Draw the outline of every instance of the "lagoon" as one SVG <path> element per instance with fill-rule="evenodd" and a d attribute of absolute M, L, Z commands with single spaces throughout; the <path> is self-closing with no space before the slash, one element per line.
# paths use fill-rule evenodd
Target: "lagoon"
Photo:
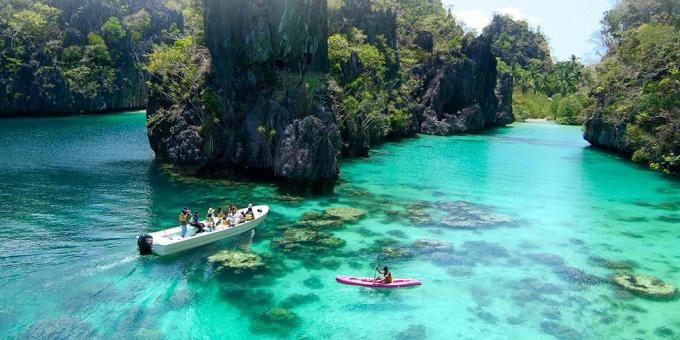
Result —
<path fill-rule="evenodd" d="M 521 122 L 477 136 L 436 137 L 426 136 L 383 145 L 371 151 L 370 158 L 343 161 L 340 182 L 332 195 L 304 197 L 287 194 L 271 184 L 180 177 L 154 160 L 147 141 L 144 113 L 40 119 L 16 119 L 0 121 L 0 215 L 4 221 L 0 247 L 0 333 L 10 338 L 229 338 L 336 338 L 373 339 L 392 335 L 398 339 L 501 338 L 551 339 L 680 337 L 680 301 L 651 300 L 625 292 L 611 284 L 609 278 L 624 267 L 680 286 L 680 182 L 587 146 L 578 127 Z M 272 213 L 255 233 L 165 258 L 137 256 L 135 238 L 140 233 L 172 227 L 182 205 L 204 211 L 233 202 L 271 205 Z M 283 252 L 277 243 L 304 213 L 333 207 L 357 207 L 369 212 L 362 220 L 323 231 L 343 241 L 337 250 L 303 244 L 300 251 Z M 384 291 L 337 285 L 335 275 L 371 276 L 379 252 L 381 265 L 389 265 L 395 277 L 413 277 L 424 281 L 421 287 Z M 255 275 L 219 274 L 206 258 L 224 249 L 239 249 L 260 254 L 270 268 Z"/>

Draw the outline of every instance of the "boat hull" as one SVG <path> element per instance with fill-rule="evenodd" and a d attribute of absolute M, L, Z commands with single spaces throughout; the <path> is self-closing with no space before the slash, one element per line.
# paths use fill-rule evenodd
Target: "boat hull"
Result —
<path fill-rule="evenodd" d="M 374 288 L 401 288 L 421 285 L 421 281 L 413 279 L 393 279 L 393 282 L 388 284 L 384 283 L 374 283 L 372 278 L 366 278 L 347 276 L 337 276 L 336 279 L 337 282 L 342 284 L 358 286 Z"/>
<path fill-rule="evenodd" d="M 257 206 L 252 209 L 262 211 L 261 213 L 256 213 L 256 219 L 225 228 L 219 228 L 213 231 L 200 233 L 190 237 L 182 238 L 179 235 L 181 228 L 177 227 L 149 234 L 155 239 L 152 246 L 152 253 L 159 256 L 164 256 L 174 254 L 235 236 L 252 230 L 261 224 L 266 216 L 269 210 L 268 206 Z"/>

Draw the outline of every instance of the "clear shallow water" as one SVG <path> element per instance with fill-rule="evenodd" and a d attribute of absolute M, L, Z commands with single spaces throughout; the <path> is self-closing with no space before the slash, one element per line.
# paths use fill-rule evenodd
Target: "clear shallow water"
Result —
<path fill-rule="evenodd" d="M 519 124 L 481 136 L 422 137 L 380 147 L 369 158 L 342 163 L 342 182 L 331 195 L 301 199 L 284 195 L 270 185 L 178 178 L 154 162 L 146 139 L 143 113 L 100 116 L 0 121 L 0 211 L 4 224 L 0 245 L 0 334 L 12 337 L 219 338 L 341 338 L 374 339 L 385 335 L 400 338 L 675 338 L 680 337 L 680 301 L 654 301 L 632 296 L 615 288 L 605 280 L 615 272 L 596 259 L 632 262 L 634 272 L 653 275 L 680 285 L 680 183 L 587 147 L 578 128 L 539 124 Z M 178 208 L 185 205 L 205 211 L 209 207 L 231 203 L 267 203 L 273 208 L 265 226 L 254 233 L 166 258 L 136 256 L 134 237 L 141 231 L 154 231 L 174 224 Z M 300 252 L 286 253 L 272 245 L 303 213 L 335 206 L 362 207 L 370 214 L 357 223 L 326 230 L 346 243 L 337 250 L 303 248 Z M 425 283 L 419 288 L 383 291 L 338 285 L 333 278 L 338 274 L 369 276 L 381 249 L 396 256 L 381 257 L 396 276 L 420 278 Z M 223 249 L 247 249 L 263 256 L 272 269 L 253 276 L 217 274 L 205 259 Z M 273 322 L 264 312 L 285 305 L 293 320 Z M 415 240 L 436 239 L 446 244 L 437 250 L 414 247 Z M 433 207 L 448 208 L 449 214 Z"/>

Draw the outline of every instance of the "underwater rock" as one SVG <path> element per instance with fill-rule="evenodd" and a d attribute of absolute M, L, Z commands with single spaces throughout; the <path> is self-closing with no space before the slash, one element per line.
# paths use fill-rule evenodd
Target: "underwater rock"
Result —
<path fill-rule="evenodd" d="M 576 330 L 572 328 L 554 321 L 545 321 L 540 323 L 541 330 L 547 334 L 551 335 L 561 340 L 574 340 L 583 339 L 583 335 Z"/>
<path fill-rule="evenodd" d="M 308 212 L 304 212 L 301 217 L 300 220 L 310 220 L 321 219 L 325 216 L 324 215 L 322 212 L 314 211 L 306 211 Z"/>
<path fill-rule="evenodd" d="M 654 334 L 660 337 L 667 338 L 674 338 L 674 333 L 670 328 L 662 326 L 663 327 L 658 327 L 654 330 Z"/>
<path fill-rule="evenodd" d="M 562 265 L 553 268 L 553 273 L 559 278 L 567 282 L 582 285 L 594 285 L 604 283 L 605 279 L 595 275 L 589 274 L 577 268 L 571 267 L 566 265 Z"/>
<path fill-rule="evenodd" d="M 488 212 L 490 208 L 463 201 L 439 201 L 435 203 L 435 208 L 449 213 L 440 220 L 440 224 L 445 227 L 454 228 L 471 228 L 488 227 L 511 222 L 510 218 L 502 215 L 492 214 Z"/>
<path fill-rule="evenodd" d="M 506 216 L 491 213 L 491 207 L 485 206 L 463 201 L 439 201 L 432 203 L 420 201 L 413 204 L 405 206 L 406 212 L 406 217 L 414 224 L 428 226 L 438 226 L 447 228 L 462 229 L 470 229 L 496 226 L 510 223 L 511 219 Z"/>
<path fill-rule="evenodd" d="M 301 225 L 306 227 L 323 229 L 326 228 L 335 228 L 340 227 L 343 225 L 342 221 L 329 219 L 317 219 L 313 220 L 302 220 L 298 222 Z"/>
<path fill-rule="evenodd" d="M 474 308 L 470 308 L 466 309 L 472 314 L 475 315 L 476 318 L 483 321 L 487 324 L 495 324 L 499 322 L 498 318 L 478 305 L 478 306 Z"/>
<path fill-rule="evenodd" d="M 518 325 L 522 324 L 526 322 L 525 318 L 521 316 L 518 316 L 514 317 L 508 317 L 506 320 L 508 324 L 513 325 Z"/>
<path fill-rule="evenodd" d="M 352 222 L 357 221 L 366 215 L 365 211 L 361 209 L 348 207 L 335 207 L 324 210 L 324 214 L 340 220 L 344 222 Z"/>
<path fill-rule="evenodd" d="M 386 233 L 386 234 L 399 238 L 406 238 L 408 237 L 406 233 L 400 230 L 391 230 Z"/>
<path fill-rule="evenodd" d="M 364 248 L 359 251 L 361 253 L 380 254 L 381 257 L 386 258 L 390 258 L 394 259 L 401 258 L 407 258 L 413 256 L 413 254 L 408 247 L 403 244 L 395 239 L 388 238 L 376 239 L 370 247 Z"/>
<path fill-rule="evenodd" d="M 237 274 L 248 272 L 255 272 L 265 267 L 265 264 L 263 260 L 259 255 L 252 253 L 248 253 L 240 251 L 225 250 L 208 257 L 208 261 L 213 265 L 218 272 L 227 270 Z"/>
<path fill-rule="evenodd" d="M 677 293 L 677 287 L 669 283 L 667 283 L 655 277 L 648 275 L 618 274 L 613 276 L 612 281 L 618 286 L 635 294 L 646 297 L 661 299 L 667 299 L 675 297 Z"/>
<path fill-rule="evenodd" d="M 326 268 L 328 269 L 335 270 L 339 268 L 341 264 L 341 262 L 336 259 L 331 259 L 323 261 L 322 261 L 321 265 Z"/>
<path fill-rule="evenodd" d="M 406 212 L 406 216 L 413 224 L 418 225 L 430 225 L 432 222 L 430 215 L 425 209 L 431 208 L 431 204 L 429 202 L 421 201 L 416 201 L 415 203 L 409 204 L 405 206 Z"/>
<path fill-rule="evenodd" d="M 271 241 L 273 248 L 278 249 L 284 252 L 293 252 L 301 250 L 307 250 L 316 252 L 339 248 L 345 245 L 345 241 L 328 233 L 311 229 L 289 229 L 284 232 L 283 237 Z"/>
<path fill-rule="evenodd" d="M 301 305 L 315 302 L 319 301 L 319 296 L 312 293 L 306 294 L 293 294 L 289 296 L 281 302 L 281 306 L 287 308 L 292 308 Z"/>
<path fill-rule="evenodd" d="M 635 265 L 629 261 L 615 261 L 609 260 L 603 257 L 597 256 L 593 256 L 588 259 L 594 264 L 594 265 L 613 270 L 622 271 L 628 271 L 632 270 Z"/>
<path fill-rule="evenodd" d="M 361 227 L 354 230 L 356 232 L 362 236 L 366 238 L 375 237 L 380 235 L 380 233 L 378 233 L 369 229 L 364 227 Z"/>
<path fill-rule="evenodd" d="M 527 257 L 533 261 L 537 263 L 549 266 L 561 266 L 565 264 L 565 261 L 559 256 L 555 254 L 545 253 L 536 253 L 532 254 L 528 254 Z"/>
<path fill-rule="evenodd" d="M 425 339 L 427 334 L 426 329 L 424 325 L 411 325 L 403 331 L 398 333 L 395 338 L 397 340 L 416 340 Z"/>
<path fill-rule="evenodd" d="M 274 307 L 256 317 L 251 326 L 251 331 L 258 333 L 275 334 L 284 336 L 288 334 L 301 323 L 299 316 L 293 312 L 283 307 Z"/>
<path fill-rule="evenodd" d="M 275 196 L 275 200 L 280 202 L 289 203 L 298 203 L 303 202 L 304 198 L 300 196 L 296 196 L 285 194 L 281 195 L 279 195 Z"/>
<path fill-rule="evenodd" d="M 498 244 L 490 242 L 482 241 L 467 241 L 463 243 L 462 248 L 464 251 L 477 257 L 482 257 L 495 259 L 498 258 L 505 258 L 510 257 L 510 255 L 506 248 Z"/>
<path fill-rule="evenodd" d="M 97 334 L 95 330 L 85 321 L 78 319 L 66 317 L 61 317 L 63 318 L 49 320 L 47 319 L 37 321 L 27 328 L 19 337 L 21 339 L 88 339 L 95 338 Z"/>
<path fill-rule="evenodd" d="M 379 252 L 386 258 L 403 258 L 410 257 L 413 255 L 412 254 L 408 249 L 399 247 L 385 247 Z"/>
<path fill-rule="evenodd" d="M 447 272 L 450 276 L 455 277 L 468 277 L 472 275 L 473 274 L 473 270 L 469 268 L 460 266 L 454 266 L 447 268 Z"/>
<path fill-rule="evenodd" d="M 479 264 L 487 264 L 487 265 L 500 260 L 507 260 L 510 256 L 509 252 L 503 247 L 494 243 L 483 241 L 465 241 L 458 250 L 449 254 L 450 259 L 445 264 L 473 267 Z"/>
<path fill-rule="evenodd" d="M 324 285 L 320 278 L 316 277 L 310 277 L 310 278 L 303 280 L 303 285 L 308 288 L 313 289 L 320 289 L 324 287 Z"/>
<path fill-rule="evenodd" d="M 662 215 L 658 217 L 658 220 L 664 222 L 676 223 L 680 223 L 680 215 Z"/>
<path fill-rule="evenodd" d="M 537 293 L 543 295 L 559 295 L 562 291 L 560 287 L 554 284 L 543 282 L 545 281 L 534 278 L 524 278 L 520 280 L 512 282 L 507 286 L 514 290 L 526 290 Z"/>
<path fill-rule="evenodd" d="M 419 239 L 414 241 L 411 247 L 417 252 L 425 254 L 431 253 L 442 252 L 446 253 L 447 252 L 453 251 L 453 246 L 447 243 L 438 240 L 426 239 Z"/>

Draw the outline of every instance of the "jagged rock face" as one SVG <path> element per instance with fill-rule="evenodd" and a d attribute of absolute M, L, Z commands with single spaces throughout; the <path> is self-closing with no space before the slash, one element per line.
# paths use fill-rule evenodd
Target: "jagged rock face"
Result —
<path fill-rule="evenodd" d="M 220 108 L 194 110 L 188 107 L 176 107 L 155 96 L 149 98 L 148 121 L 150 142 L 158 157 L 169 161 L 183 169 L 200 173 L 231 171 L 283 179 L 287 183 L 321 189 L 330 187 L 338 177 L 337 156 L 340 146 L 340 138 L 334 117 L 324 105 L 323 99 L 327 92 L 326 76 L 328 71 L 327 24 L 326 0 L 299 1 L 295 0 L 206 0 L 205 5 L 205 38 L 210 69 L 205 76 L 205 88 L 216 95 Z M 202 118 L 208 114 L 215 119 L 206 122 Z"/>
<path fill-rule="evenodd" d="M 452 51 L 451 56 L 437 56 L 423 69 L 425 81 L 425 92 L 420 103 L 417 115 L 420 119 L 421 132 L 428 134 L 447 135 L 474 132 L 489 127 L 505 125 L 515 120 L 512 114 L 512 79 L 506 79 L 500 88 L 501 107 L 495 91 L 497 74 L 495 57 L 491 51 L 491 40 L 485 35 L 463 44 L 462 52 Z"/>
<path fill-rule="evenodd" d="M 418 31 L 416 35 L 415 42 L 416 45 L 421 48 L 429 52 L 432 52 L 434 45 L 433 35 L 431 32 L 427 31 Z"/>
<path fill-rule="evenodd" d="M 258 86 L 267 86 L 276 71 L 288 71 L 296 73 L 328 71 L 327 42 L 327 4 L 325 0 L 298 1 L 294 0 L 205 0 L 205 38 L 207 46 L 215 57 L 214 64 L 218 77 L 223 81 L 231 83 L 231 87 L 240 94 Z"/>
<path fill-rule="evenodd" d="M 615 121 L 607 119 L 603 114 L 601 110 L 599 110 L 592 116 L 587 118 L 585 122 L 585 128 L 583 137 L 591 144 L 597 146 L 610 148 L 626 154 L 631 154 L 633 151 L 633 147 L 625 141 L 626 125 L 626 121 Z"/>
<path fill-rule="evenodd" d="M 397 45 L 397 15 L 390 9 L 374 9 L 370 0 L 346 0 L 343 7 L 335 12 L 331 13 L 331 21 L 336 23 L 345 22 L 342 27 L 338 29 L 342 30 L 345 29 L 350 30 L 355 27 L 361 29 L 367 37 L 367 41 L 372 44 L 376 44 L 379 35 L 385 38 L 385 42 L 390 48 L 395 49 Z M 347 35 L 350 32 L 341 32 Z"/>
<path fill-rule="evenodd" d="M 496 125 L 500 126 L 504 126 L 514 122 L 515 118 L 512 106 L 513 82 L 511 74 L 505 73 L 500 77 L 500 81 L 496 90 L 496 95 L 499 99 L 499 104 L 498 111 L 496 115 Z"/>
<path fill-rule="evenodd" d="M 36 52 L 30 60 L 22 60 L 17 76 L 10 76 L 6 67 L 0 67 L 0 116 L 8 116 L 32 114 L 46 115 L 136 109 L 145 107 L 147 102 L 146 74 L 136 65 L 143 62 L 144 55 L 150 51 L 153 44 L 161 41 L 161 31 L 174 24 L 180 29 L 184 26 L 181 14 L 167 8 L 157 0 L 134 1 L 129 0 L 121 2 L 131 14 L 143 9 L 150 13 L 151 21 L 149 28 L 137 42 L 131 42 L 129 33 L 121 44 L 124 51 L 114 66 L 116 74 L 111 91 L 105 91 L 93 97 L 83 95 L 74 91 L 70 87 L 53 56 L 37 51 L 36 46 L 27 46 L 27 49 Z M 122 18 L 121 9 L 102 0 L 48 0 L 49 5 L 62 10 L 59 27 L 63 32 L 63 46 L 84 45 L 89 32 L 97 32 L 103 23 L 111 16 Z"/>
<path fill-rule="evenodd" d="M 335 125 L 322 122 L 318 117 L 308 116 L 301 120 L 295 120 L 287 127 L 280 146 L 277 150 L 275 165 L 275 174 L 299 185 L 317 187 L 331 187 L 338 174 L 337 151 L 339 149 L 340 137 Z"/>
<path fill-rule="evenodd" d="M 350 57 L 348 61 L 342 65 L 342 82 L 349 82 L 355 79 L 364 71 L 364 67 L 360 60 L 358 55 L 355 51 L 351 51 Z"/>
<path fill-rule="evenodd" d="M 187 172 L 193 172 L 208 163 L 211 158 L 206 152 L 206 142 L 201 134 L 199 126 L 199 117 L 205 114 L 202 107 L 194 107 L 185 102 L 182 106 L 174 106 L 158 87 L 150 86 L 147 110 L 147 132 L 151 148 L 153 149 L 157 158 L 177 165 Z M 199 74 L 206 85 L 210 77 L 211 65 L 211 59 L 208 49 L 200 48 L 193 57 L 193 62 L 198 66 Z M 195 89 L 199 94 L 204 88 Z M 156 77 L 152 77 L 152 82 L 158 81 Z"/>

